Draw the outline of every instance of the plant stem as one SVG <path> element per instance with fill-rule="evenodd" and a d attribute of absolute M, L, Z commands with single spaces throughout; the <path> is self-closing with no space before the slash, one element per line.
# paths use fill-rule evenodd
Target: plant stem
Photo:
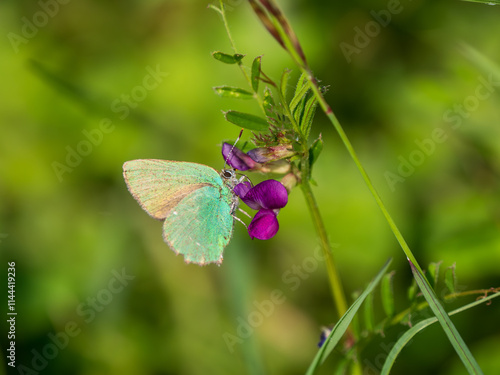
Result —
<path fill-rule="evenodd" d="M 223 0 L 219 0 L 220 8 L 216 8 L 221 15 L 225 29 L 229 39 L 233 51 L 236 55 L 238 52 L 231 34 L 228 22 L 226 16 L 225 8 Z M 249 86 L 252 87 L 251 79 L 240 60 L 237 64 L 246 80 Z M 260 97 L 257 93 L 254 93 L 254 97 L 256 100 L 262 112 L 265 114 L 265 111 L 262 99 Z"/>
<path fill-rule="evenodd" d="M 332 251 L 326 230 L 310 185 L 307 177 L 309 172 L 309 158 L 303 158 L 302 167 L 302 173 L 303 177 L 300 185 L 308 207 L 317 233 L 319 237 L 322 250 L 326 265 L 334 302 L 339 318 L 343 316 L 347 310 L 347 305 L 341 280 L 338 274 L 336 266 L 333 257 Z"/>

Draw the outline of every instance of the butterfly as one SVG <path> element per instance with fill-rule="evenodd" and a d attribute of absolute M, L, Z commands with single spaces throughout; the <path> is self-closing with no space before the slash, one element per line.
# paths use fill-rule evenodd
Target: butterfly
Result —
<path fill-rule="evenodd" d="M 220 265 L 223 259 L 223 250 L 229 242 L 233 233 L 234 213 L 238 207 L 238 197 L 234 194 L 233 189 L 239 182 L 236 177 L 234 169 L 223 169 L 220 173 L 208 166 L 196 163 L 150 159 L 140 159 L 124 162 L 123 167 L 123 175 L 129 191 L 142 208 L 153 218 L 164 221 L 163 226 L 163 239 L 176 254 L 183 254 L 186 263 L 193 263 L 201 265 L 216 263 Z"/>

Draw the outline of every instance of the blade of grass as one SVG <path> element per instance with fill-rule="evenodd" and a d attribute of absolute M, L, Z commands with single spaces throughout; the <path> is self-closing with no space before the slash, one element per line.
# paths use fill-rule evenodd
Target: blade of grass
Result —
<path fill-rule="evenodd" d="M 363 292 L 349 308 L 345 314 L 341 317 L 325 341 L 323 345 L 318 351 L 309 368 L 306 375 L 310 375 L 314 374 L 319 365 L 323 363 L 336 346 L 348 328 L 350 323 L 365 299 L 373 290 L 386 272 L 392 260 L 393 259 L 389 259 L 384 266 Z"/>
<path fill-rule="evenodd" d="M 417 270 L 413 263 L 409 260 L 412 271 L 419 287 L 433 312 L 440 323 L 450 342 L 453 346 L 470 374 L 482 374 L 482 371 L 467 345 L 465 343 L 435 294 L 434 290 L 430 286 L 427 280 L 423 274 Z"/>
<path fill-rule="evenodd" d="M 411 328 L 403 334 L 393 347 L 388 355 L 383 367 L 380 375 L 388 375 L 397 357 L 402 350 L 406 345 L 416 334 L 437 321 L 437 317 L 433 317 L 424 320 L 416 324 Z M 450 312 L 449 315 L 454 315 L 488 301 L 492 299 L 500 296 L 500 293 L 496 293 L 461 307 L 457 309 Z"/>

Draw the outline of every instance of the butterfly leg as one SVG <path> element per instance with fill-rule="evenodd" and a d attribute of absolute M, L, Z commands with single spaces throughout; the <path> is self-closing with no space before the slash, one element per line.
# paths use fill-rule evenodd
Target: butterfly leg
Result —
<path fill-rule="evenodd" d="M 247 225 L 240 219 L 234 215 L 232 215 L 234 219 L 238 221 L 242 224 L 243 224 L 246 229 L 247 227 Z"/>
<path fill-rule="evenodd" d="M 251 218 L 251 215 L 250 215 L 245 211 L 242 209 L 238 207 L 238 210 L 243 213 L 248 217 Z"/>
<path fill-rule="evenodd" d="M 242 176 L 238 179 L 238 183 L 242 183 L 245 179 L 246 180 L 253 186 L 253 183 L 252 185 L 250 178 L 249 180 L 248 176 L 238 173 L 238 174 Z"/>

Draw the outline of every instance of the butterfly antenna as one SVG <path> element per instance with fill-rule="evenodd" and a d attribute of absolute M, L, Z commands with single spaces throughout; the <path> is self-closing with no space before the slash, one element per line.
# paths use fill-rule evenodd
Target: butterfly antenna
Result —
<path fill-rule="evenodd" d="M 236 145 L 240 139 L 244 130 L 243 128 L 242 128 L 239 134 L 230 151 L 226 159 L 225 158 L 224 170 L 227 165 L 228 165 L 228 161 L 232 156 L 233 151 Z"/>

